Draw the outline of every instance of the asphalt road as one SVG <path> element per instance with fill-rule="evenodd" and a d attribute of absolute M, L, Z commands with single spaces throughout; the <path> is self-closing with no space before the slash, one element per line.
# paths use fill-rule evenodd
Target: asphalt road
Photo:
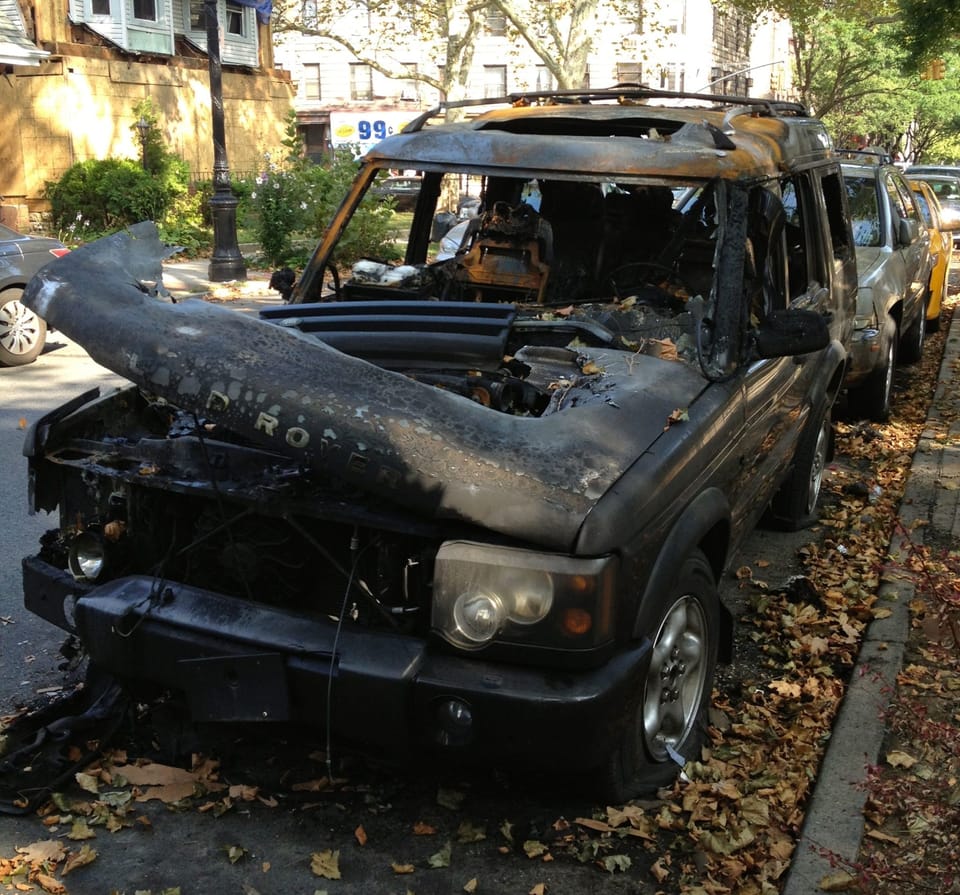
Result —
<path fill-rule="evenodd" d="M 96 850 L 96 860 L 62 879 L 69 893 L 101 895 L 147 891 L 159 895 L 177 887 L 182 895 L 344 892 L 377 895 L 450 895 L 464 890 L 486 895 L 526 895 L 542 883 L 550 895 L 651 895 L 658 890 L 648 868 L 657 857 L 635 841 L 633 865 L 625 873 L 599 871 L 590 856 L 546 862 L 525 852 L 524 841 L 548 842 L 564 835 L 563 822 L 589 816 L 598 806 L 563 777 L 544 780 L 510 774 L 511 769 L 452 772 L 434 767 L 397 769 L 351 760 L 342 769 L 347 784 L 316 793 L 293 787 L 325 776 L 325 765 L 315 757 L 318 744 L 309 733 L 264 727 L 221 731 L 216 737 L 157 722 L 148 737 L 156 761 L 188 760 L 191 752 L 204 751 L 221 759 L 220 782 L 259 788 L 256 798 L 246 801 L 252 790 L 236 790 L 228 811 L 221 791 L 181 809 L 157 799 L 132 805 L 117 833 L 97 825 L 95 839 L 72 841 L 70 820 L 46 827 L 35 815 L 0 817 L 0 859 L 36 841 L 56 839 L 75 852 L 85 844 Z M 21 604 L 20 558 L 35 551 L 38 536 L 55 522 L 26 514 L 26 464 L 21 455 L 25 427 L 44 413 L 91 385 L 109 386 L 120 381 L 68 340 L 53 333 L 47 352 L 33 366 L 0 370 L 0 521 L 3 533 L 0 578 L 0 717 L 64 682 L 61 632 L 27 615 Z M 765 575 L 771 582 L 787 580 L 793 572 L 795 548 L 809 540 L 809 532 L 792 535 L 761 531 L 742 550 L 746 562 L 768 559 Z M 311 868 L 312 855 L 336 853 L 341 879 L 321 878 Z M 143 738 L 144 726 L 132 733 Z"/>

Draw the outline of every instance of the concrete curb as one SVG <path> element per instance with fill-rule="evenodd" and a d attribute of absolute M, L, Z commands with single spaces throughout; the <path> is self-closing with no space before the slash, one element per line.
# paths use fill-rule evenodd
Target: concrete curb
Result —
<path fill-rule="evenodd" d="M 877 763 L 886 732 L 881 712 L 891 702 L 891 689 L 901 668 L 910 628 L 909 605 L 915 591 L 913 583 L 902 574 L 886 572 L 879 590 L 880 605 L 893 610 L 889 618 L 873 620 L 865 631 L 861 648 L 823 760 L 781 895 L 811 895 L 821 891 L 820 881 L 835 870 L 836 859 L 851 865 L 857 862 L 865 827 L 863 812 L 866 796 L 863 786 L 866 766 Z M 907 531 L 913 543 L 922 543 L 923 528 L 913 526 L 920 521 L 955 537 L 960 536 L 960 491 L 941 487 L 942 480 L 960 478 L 960 450 L 935 437 L 945 429 L 938 410 L 949 389 L 953 390 L 952 368 L 960 356 L 960 315 L 955 315 L 947 337 L 935 395 L 928 419 L 914 455 L 899 513 L 902 529 L 892 537 L 888 553 L 894 559 L 907 553 Z M 953 424 L 949 430 L 956 431 L 960 426 Z"/>

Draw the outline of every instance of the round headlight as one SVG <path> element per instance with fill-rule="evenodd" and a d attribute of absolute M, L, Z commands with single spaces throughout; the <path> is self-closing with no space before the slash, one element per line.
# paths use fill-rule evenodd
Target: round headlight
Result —
<path fill-rule="evenodd" d="M 103 543 L 99 535 L 90 531 L 85 531 L 75 537 L 71 546 L 69 556 L 69 569 L 74 578 L 78 580 L 95 580 L 102 574 L 105 563 L 105 552 Z"/>
<path fill-rule="evenodd" d="M 456 600 L 453 611 L 453 619 L 458 630 L 468 640 L 479 645 L 487 642 L 495 636 L 502 626 L 505 616 L 500 599 L 494 595 L 483 592 L 469 592 L 460 595 Z"/>

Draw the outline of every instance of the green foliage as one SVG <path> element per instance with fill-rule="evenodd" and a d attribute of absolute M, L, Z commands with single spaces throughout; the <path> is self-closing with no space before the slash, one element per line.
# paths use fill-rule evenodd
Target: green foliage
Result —
<path fill-rule="evenodd" d="M 123 159 L 106 159 L 78 162 L 71 166 L 57 182 L 47 184 L 45 194 L 51 204 L 53 222 L 58 230 L 75 238 L 87 240 L 112 232 L 139 221 L 160 218 L 169 202 L 169 196 L 165 193 L 162 182 L 143 169 L 138 163 Z"/>
<path fill-rule="evenodd" d="M 54 225 L 64 238 L 73 241 L 88 241 L 143 220 L 154 220 L 167 240 L 195 249 L 209 239 L 202 232 L 203 223 L 200 199 L 189 192 L 189 166 L 165 148 L 153 101 L 146 99 L 134 105 L 134 116 L 150 125 L 143 134 L 143 158 L 137 161 L 115 158 L 87 160 L 73 164 L 57 182 L 47 182 L 44 194 L 50 202 Z M 133 125 L 138 143 L 141 139 L 140 131 Z"/>
<path fill-rule="evenodd" d="M 276 163 L 266 155 L 267 165 L 248 194 L 257 237 L 266 262 L 273 266 L 302 266 L 318 238 L 346 194 L 357 171 L 357 166 L 352 151 L 339 149 L 327 162 L 318 166 L 292 152 L 283 163 Z M 339 243 L 337 262 L 346 265 L 364 256 L 390 257 L 391 253 L 390 238 L 392 211 L 388 205 L 370 203 L 357 210 L 349 228 Z"/>

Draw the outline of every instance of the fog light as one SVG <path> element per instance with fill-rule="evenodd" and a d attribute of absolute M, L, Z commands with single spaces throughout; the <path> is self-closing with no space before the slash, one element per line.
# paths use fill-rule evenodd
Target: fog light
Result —
<path fill-rule="evenodd" d="M 437 734 L 437 742 L 442 745 L 462 745 L 470 741 L 473 735 L 473 717 L 472 710 L 468 704 L 459 698 L 451 698 L 441 702 L 437 709 L 436 718 L 438 727 Z"/>
<path fill-rule="evenodd" d="M 105 565 L 105 552 L 104 545 L 98 533 L 88 530 L 77 535 L 72 542 L 68 560 L 69 570 L 75 579 L 95 581 L 102 573 Z"/>

